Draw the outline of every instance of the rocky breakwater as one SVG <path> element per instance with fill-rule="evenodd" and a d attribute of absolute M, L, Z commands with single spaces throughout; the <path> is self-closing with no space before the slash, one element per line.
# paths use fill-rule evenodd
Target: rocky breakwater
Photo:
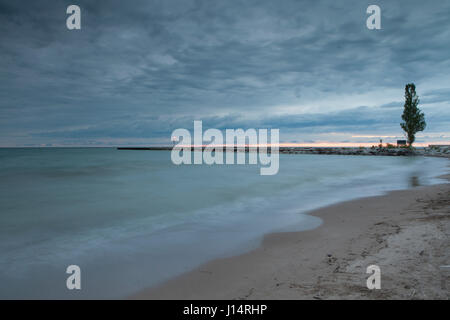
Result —
<path fill-rule="evenodd" d="M 279 151 L 280 153 L 289 154 L 321 154 L 346 155 L 385 156 L 411 156 L 416 155 L 416 150 L 408 148 L 376 147 L 369 148 L 361 147 L 297 147 L 282 147 Z"/>
<path fill-rule="evenodd" d="M 443 157 L 450 158 L 450 145 L 430 145 L 429 147 L 423 148 L 419 148 L 414 151 L 418 155 L 430 156 L 437 157 Z"/>

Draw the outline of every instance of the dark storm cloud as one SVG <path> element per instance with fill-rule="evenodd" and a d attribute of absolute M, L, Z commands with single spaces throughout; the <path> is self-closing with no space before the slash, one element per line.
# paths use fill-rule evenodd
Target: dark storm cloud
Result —
<path fill-rule="evenodd" d="M 450 119 L 443 104 L 448 103 L 449 93 L 449 26 L 450 4 L 447 0 L 427 3 L 420 1 L 343 1 L 339 2 L 286 0 L 274 1 L 163 0 L 157 1 L 0 1 L 0 144 L 42 143 L 75 140 L 154 138 L 168 139 L 172 130 L 179 127 L 191 128 L 193 119 L 204 119 L 205 126 L 221 128 L 258 126 L 304 130 L 363 131 L 397 129 L 404 84 L 413 81 L 427 88 L 421 102 L 437 106 L 428 108 L 427 114 L 440 120 L 432 127 L 442 131 Z M 69 4 L 78 4 L 82 11 L 82 30 L 70 31 L 65 28 L 66 9 Z M 378 4 L 382 9 L 382 30 L 372 31 L 365 27 L 366 9 L 369 4 Z M 357 97 L 368 93 L 375 93 L 359 101 L 336 107 L 341 96 Z M 393 89 L 399 96 L 386 97 Z M 371 108 L 357 107 L 366 103 Z"/>

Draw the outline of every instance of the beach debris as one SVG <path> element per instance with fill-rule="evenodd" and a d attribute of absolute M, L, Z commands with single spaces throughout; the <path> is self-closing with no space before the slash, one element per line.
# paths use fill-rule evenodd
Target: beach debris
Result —
<path fill-rule="evenodd" d="M 328 264 L 332 264 L 338 259 L 331 254 L 327 254 L 327 260 Z"/>
<path fill-rule="evenodd" d="M 340 266 L 339 263 L 333 271 L 333 273 L 339 273 L 340 271 Z"/>

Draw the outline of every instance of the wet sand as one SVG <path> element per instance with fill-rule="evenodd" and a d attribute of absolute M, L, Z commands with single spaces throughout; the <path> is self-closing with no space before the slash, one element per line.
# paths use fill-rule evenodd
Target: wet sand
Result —
<path fill-rule="evenodd" d="M 136 299 L 450 299 L 450 184 L 437 185 L 392 192 L 386 195 L 366 198 L 341 203 L 310 212 L 310 214 L 321 218 L 325 221 L 320 227 L 308 231 L 270 234 L 265 237 L 260 247 L 248 253 L 233 257 L 211 261 L 192 271 L 172 279 L 159 286 L 147 289 L 129 298 Z M 369 290 L 366 286 L 366 268 L 373 263 L 381 268 L 381 290 Z"/>

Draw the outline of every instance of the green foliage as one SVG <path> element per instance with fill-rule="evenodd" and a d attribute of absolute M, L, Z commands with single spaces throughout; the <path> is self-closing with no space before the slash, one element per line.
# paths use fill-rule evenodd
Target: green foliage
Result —
<path fill-rule="evenodd" d="M 405 100 L 404 109 L 402 117 L 403 122 L 400 124 L 402 129 L 404 130 L 407 136 L 408 144 L 410 147 L 414 142 L 416 133 L 424 130 L 426 126 L 425 118 L 423 112 L 418 108 L 419 100 L 415 90 L 415 85 L 412 83 L 405 86 Z"/>

